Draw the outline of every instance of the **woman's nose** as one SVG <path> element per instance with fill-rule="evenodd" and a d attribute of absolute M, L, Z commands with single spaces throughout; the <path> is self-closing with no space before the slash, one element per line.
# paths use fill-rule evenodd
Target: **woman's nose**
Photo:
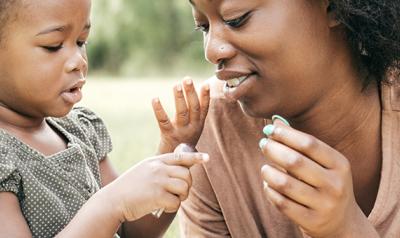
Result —
<path fill-rule="evenodd" d="M 214 32 L 210 31 L 208 35 L 205 38 L 204 46 L 206 59 L 211 63 L 217 65 L 234 57 L 236 52 L 234 46 L 223 36 L 226 35 L 222 32 Z"/>

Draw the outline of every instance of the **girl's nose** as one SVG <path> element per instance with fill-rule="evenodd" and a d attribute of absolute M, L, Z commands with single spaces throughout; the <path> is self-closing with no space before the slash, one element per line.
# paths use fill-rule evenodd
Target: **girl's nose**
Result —
<path fill-rule="evenodd" d="M 85 74 L 86 74 L 88 66 L 88 63 L 85 49 L 79 48 L 78 47 L 70 58 L 67 63 L 66 69 L 68 73 L 70 72 L 79 71 Z"/>

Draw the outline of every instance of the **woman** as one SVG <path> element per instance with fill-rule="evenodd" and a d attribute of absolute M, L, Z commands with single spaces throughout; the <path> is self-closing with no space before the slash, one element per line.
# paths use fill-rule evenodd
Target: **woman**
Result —
<path fill-rule="evenodd" d="M 400 2 L 392 0 L 367 1 L 253 0 L 190 0 L 196 26 L 203 31 L 206 59 L 217 66 L 216 75 L 219 80 L 211 80 L 212 100 L 204 131 L 197 148 L 210 154 L 211 162 L 193 168 L 193 185 L 188 201 L 184 203 L 181 213 L 182 233 L 187 237 L 332 237 L 396 237 L 400 235 L 400 212 L 399 208 L 400 184 L 400 134 L 400 105 L 398 75 L 400 55 Z"/>

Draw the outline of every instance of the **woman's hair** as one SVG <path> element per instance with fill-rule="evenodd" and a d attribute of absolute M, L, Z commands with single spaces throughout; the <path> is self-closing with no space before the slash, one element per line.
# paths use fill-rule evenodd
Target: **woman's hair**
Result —
<path fill-rule="evenodd" d="M 331 10 L 335 11 L 336 16 L 338 21 L 342 23 L 346 28 L 346 32 L 348 40 L 355 54 L 362 66 L 367 69 L 371 77 L 367 77 L 367 84 L 373 78 L 379 82 L 385 79 L 386 74 L 396 72 L 399 77 L 400 61 L 400 0 L 331 0 L 330 5 Z"/>

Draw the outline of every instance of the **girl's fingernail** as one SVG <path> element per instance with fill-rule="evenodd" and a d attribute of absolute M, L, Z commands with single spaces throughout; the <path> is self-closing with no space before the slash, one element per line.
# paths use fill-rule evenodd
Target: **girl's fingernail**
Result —
<path fill-rule="evenodd" d="M 268 125 L 263 128 L 263 133 L 268 136 L 270 136 L 274 133 L 275 127 L 274 125 Z"/>
<path fill-rule="evenodd" d="M 272 115 L 272 122 L 273 122 L 278 119 L 279 120 L 286 124 L 288 126 L 290 126 L 290 123 L 284 118 L 278 115 L 274 115 L 273 117 Z"/>
<path fill-rule="evenodd" d="M 268 143 L 268 139 L 266 138 L 264 138 L 260 140 L 259 145 L 260 149 L 263 149 L 266 144 Z"/>
<path fill-rule="evenodd" d="M 176 86 L 176 90 L 179 92 L 183 91 L 182 90 L 182 88 L 181 84 L 179 84 Z"/>
<path fill-rule="evenodd" d="M 265 181 L 263 181 L 264 190 L 265 188 L 266 190 L 269 186 L 267 182 Z"/>
<path fill-rule="evenodd" d="M 194 82 L 189 78 L 185 78 L 184 82 L 185 82 L 186 85 L 190 85 Z"/>
<path fill-rule="evenodd" d="M 202 153 L 202 160 L 206 162 L 209 161 L 210 157 L 209 156 L 207 153 Z"/>

